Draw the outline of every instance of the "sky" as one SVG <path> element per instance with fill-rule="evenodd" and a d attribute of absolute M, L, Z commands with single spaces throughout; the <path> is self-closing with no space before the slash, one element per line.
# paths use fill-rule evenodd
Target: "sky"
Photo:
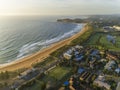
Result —
<path fill-rule="evenodd" d="M 83 15 L 100 14 L 120 14 L 120 0 L 0 0 L 0 15 Z"/>

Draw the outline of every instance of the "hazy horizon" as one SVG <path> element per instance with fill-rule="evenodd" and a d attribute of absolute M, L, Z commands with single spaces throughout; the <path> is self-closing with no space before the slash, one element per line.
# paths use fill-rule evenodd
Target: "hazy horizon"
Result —
<path fill-rule="evenodd" d="M 106 14 L 120 14 L 120 0 L 42 0 L 44 1 L 38 0 L 26 0 L 22 1 L 18 0 L 0 0 L 0 14 L 1 16 L 8 15 L 94 15 L 103 14 L 101 15 Z"/>

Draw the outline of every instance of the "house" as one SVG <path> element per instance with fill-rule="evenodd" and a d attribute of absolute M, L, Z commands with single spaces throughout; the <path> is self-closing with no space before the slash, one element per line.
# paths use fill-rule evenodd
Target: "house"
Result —
<path fill-rule="evenodd" d="M 116 56 L 109 53 L 107 54 L 107 58 L 115 60 L 119 59 L 116 57 Z"/>
<path fill-rule="evenodd" d="M 120 72 L 120 68 L 117 68 L 116 70 L 115 68 L 115 72 L 119 74 Z"/>
<path fill-rule="evenodd" d="M 100 54 L 103 55 L 105 54 L 105 51 L 100 51 Z"/>
<path fill-rule="evenodd" d="M 87 82 L 88 83 L 93 80 L 91 79 L 94 78 L 94 76 L 93 78 L 94 74 L 89 72 L 83 72 L 80 77 L 80 80 L 83 81 Z"/>
<path fill-rule="evenodd" d="M 120 82 L 118 82 L 116 90 L 120 90 Z"/>
<path fill-rule="evenodd" d="M 94 80 L 93 84 L 97 85 L 99 87 L 103 87 L 107 89 L 108 90 L 110 90 L 110 86 L 111 87 L 108 83 L 104 82 L 105 80 L 104 76 L 99 75 L 97 79 Z"/>
<path fill-rule="evenodd" d="M 116 65 L 115 61 L 111 60 L 113 61 L 109 61 L 105 66 L 105 69 L 110 70 L 115 66 L 113 65 Z"/>
<path fill-rule="evenodd" d="M 71 49 L 70 49 L 63 54 L 63 55 L 65 59 L 70 60 L 72 57 L 73 50 Z"/>
<path fill-rule="evenodd" d="M 118 31 L 120 31 L 120 26 L 113 25 L 115 26 L 112 27 Z"/>
<path fill-rule="evenodd" d="M 92 56 L 97 56 L 99 53 L 99 51 L 97 50 L 92 50 L 91 55 Z"/>
<path fill-rule="evenodd" d="M 39 74 L 39 70 L 34 68 L 30 69 L 29 69 L 25 71 L 18 76 L 18 79 L 22 79 L 26 81 L 32 79 L 33 78 Z"/>
<path fill-rule="evenodd" d="M 84 57 L 84 56 L 80 54 L 81 55 L 76 55 L 74 60 L 77 61 L 81 61 Z"/>
<path fill-rule="evenodd" d="M 80 77 L 80 80 L 83 81 L 84 80 L 86 75 L 88 75 L 88 72 L 84 72 Z"/>
<path fill-rule="evenodd" d="M 72 49 L 69 49 L 66 53 L 71 55 L 73 51 Z"/>
<path fill-rule="evenodd" d="M 79 55 L 79 53 L 80 52 L 76 51 L 74 53 L 75 57 L 77 55 Z"/>
<path fill-rule="evenodd" d="M 99 60 L 102 62 L 106 62 L 108 60 L 104 59 Z"/>
<path fill-rule="evenodd" d="M 21 79 L 17 79 L 19 80 L 15 80 L 15 82 L 11 85 L 11 89 L 14 90 L 19 90 L 19 88 L 24 82 L 25 84 L 25 81 Z"/>
<path fill-rule="evenodd" d="M 109 32 L 113 31 L 113 27 L 109 26 L 105 26 L 103 27 L 104 31 L 105 32 Z"/>
<path fill-rule="evenodd" d="M 83 49 L 83 46 L 76 45 L 75 48 L 78 49 Z"/>
<path fill-rule="evenodd" d="M 65 59 L 70 60 L 74 54 L 75 56 L 79 55 L 79 50 L 83 48 L 83 46 L 75 45 L 77 46 L 75 46 L 71 48 L 63 54 L 64 58 L 67 58 Z M 78 57 L 77 58 L 78 60 Z"/>
<path fill-rule="evenodd" d="M 96 60 L 92 60 L 89 62 L 90 68 L 92 68 L 93 69 L 96 64 Z"/>
<path fill-rule="evenodd" d="M 78 74 L 82 74 L 85 70 L 84 68 L 79 68 L 78 70 Z"/>
<path fill-rule="evenodd" d="M 110 90 L 110 87 L 112 87 L 108 84 L 104 82 L 97 80 L 96 81 L 95 79 L 94 84 L 96 84 L 100 87 L 104 87 L 105 88 L 108 90 Z"/>
<path fill-rule="evenodd" d="M 63 55 L 65 59 L 70 60 L 72 57 L 73 56 L 67 53 L 64 53 Z"/>
<path fill-rule="evenodd" d="M 91 50 L 90 55 L 91 58 L 95 57 L 96 59 L 100 59 L 100 54 L 99 50 L 98 50 L 94 49 L 96 50 Z"/>

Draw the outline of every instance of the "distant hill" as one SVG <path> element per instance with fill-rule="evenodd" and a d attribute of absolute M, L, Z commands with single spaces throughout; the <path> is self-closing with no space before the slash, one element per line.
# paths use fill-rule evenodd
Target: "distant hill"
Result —
<path fill-rule="evenodd" d="M 72 23 L 70 22 L 77 23 L 86 23 L 87 22 L 86 19 L 78 19 L 80 18 L 76 19 L 71 19 L 67 18 L 65 19 L 59 19 L 56 21 L 61 22 L 66 22 L 70 23 L 68 22 Z"/>

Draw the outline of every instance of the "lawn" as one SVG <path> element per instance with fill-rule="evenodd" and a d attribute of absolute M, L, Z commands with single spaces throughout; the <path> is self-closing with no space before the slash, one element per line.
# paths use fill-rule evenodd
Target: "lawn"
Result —
<path fill-rule="evenodd" d="M 118 32 L 110 33 L 103 33 L 97 32 L 96 34 L 90 37 L 90 39 L 84 44 L 87 45 L 99 47 L 100 46 L 113 51 L 120 51 L 120 34 L 119 36 Z M 109 34 L 117 37 L 114 39 L 116 40 L 116 44 L 114 45 L 110 42 L 107 40 L 106 36 L 109 35 Z"/>
<path fill-rule="evenodd" d="M 24 90 L 42 90 L 43 87 L 44 89 L 45 84 L 46 86 L 48 82 L 52 82 L 52 85 L 55 85 L 59 82 L 58 81 L 62 79 L 70 72 L 71 68 L 67 67 L 63 67 L 57 66 L 57 67 L 49 71 L 49 73 L 44 76 L 44 77 L 39 80 L 36 80 L 36 83 L 30 87 L 25 88 Z"/>
<path fill-rule="evenodd" d="M 62 79 L 66 74 L 70 72 L 71 69 L 67 67 L 62 67 L 58 66 L 52 70 L 48 73 L 48 76 L 52 77 L 58 80 Z"/>
<path fill-rule="evenodd" d="M 42 89 L 44 86 L 44 82 L 42 81 L 36 80 L 36 83 L 33 85 L 24 89 L 25 90 L 42 90 Z"/>
<path fill-rule="evenodd" d="M 89 41 L 84 44 L 91 45 L 96 45 L 100 36 L 104 34 L 98 33 L 100 34 L 97 33 L 95 34 L 94 35 L 90 37 Z"/>

